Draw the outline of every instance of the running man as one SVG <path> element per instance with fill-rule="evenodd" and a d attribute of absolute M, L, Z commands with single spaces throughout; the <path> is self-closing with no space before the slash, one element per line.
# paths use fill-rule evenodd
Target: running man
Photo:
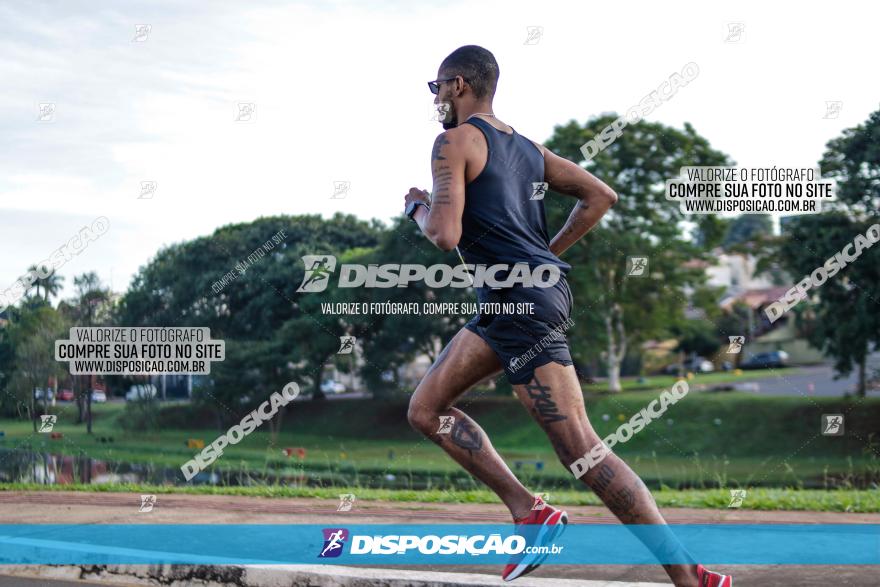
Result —
<path fill-rule="evenodd" d="M 553 287 L 475 288 L 479 303 L 531 302 L 536 310 L 530 315 L 477 315 L 449 342 L 416 389 L 409 404 L 408 421 L 499 496 L 521 531 L 530 530 L 540 544 L 552 542 L 568 521 L 568 514 L 545 503 L 524 487 L 493 448 L 488 437 L 475 421 L 454 406 L 459 397 L 480 381 L 505 372 L 517 396 L 548 436 L 565 469 L 601 441 L 589 421 L 565 336 L 551 335 L 569 320 L 573 298 L 565 277 L 571 267 L 558 257 L 594 227 L 618 199 L 614 191 L 590 173 L 519 134 L 493 114 L 492 103 L 499 75 L 498 63 L 488 49 L 465 45 L 452 53 L 441 63 L 436 80 L 428 83 L 436 102 L 445 112 L 441 120 L 445 131 L 436 138 L 431 155 L 433 194 L 413 187 L 405 197 L 405 212 L 435 246 L 447 252 L 457 248 L 466 264 L 528 264 L 531 268 L 548 264 L 558 268 L 561 277 Z M 666 524 L 646 486 L 622 460 L 612 452 L 581 478 L 624 524 Z M 578 199 L 566 223 L 556 236 L 549 240 L 542 197 L 534 197 L 536 186 L 546 182 L 552 190 Z M 692 563 L 663 566 L 677 587 L 732 587 L 732 579 Z M 503 579 L 512 580 L 536 569 L 542 557 L 512 561 L 504 570 Z M 670 531 L 662 544 L 647 544 L 655 552 L 684 551 Z M 451 415 L 454 423 L 448 433 L 438 434 L 438 425 Z M 531 352 L 539 340 L 551 340 L 536 353 Z"/>

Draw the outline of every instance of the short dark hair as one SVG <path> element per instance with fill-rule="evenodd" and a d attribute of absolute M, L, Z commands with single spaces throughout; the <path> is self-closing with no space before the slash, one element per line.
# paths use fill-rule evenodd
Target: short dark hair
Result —
<path fill-rule="evenodd" d="M 467 45 L 457 49 L 445 58 L 441 64 L 440 69 L 446 76 L 462 76 L 472 88 L 476 98 L 493 97 L 496 89 L 499 76 L 499 66 L 493 54 L 486 49 L 475 45 Z"/>

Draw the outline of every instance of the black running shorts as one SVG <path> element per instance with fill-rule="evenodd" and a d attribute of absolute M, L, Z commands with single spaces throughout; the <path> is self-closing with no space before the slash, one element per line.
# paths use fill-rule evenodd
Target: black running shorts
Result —
<path fill-rule="evenodd" d="M 477 289 L 478 301 L 482 304 L 500 304 L 502 309 L 516 308 L 518 304 L 533 304 L 533 313 L 481 312 L 464 326 L 482 338 L 498 356 L 503 366 L 509 382 L 514 385 L 529 383 L 533 380 L 535 369 L 550 362 L 566 365 L 573 364 L 565 333 L 571 325 L 572 295 L 566 279 L 562 275 L 556 284 L 547 288 L 525 287 L 520 286 L 493 290 L 486 287 Z"/>

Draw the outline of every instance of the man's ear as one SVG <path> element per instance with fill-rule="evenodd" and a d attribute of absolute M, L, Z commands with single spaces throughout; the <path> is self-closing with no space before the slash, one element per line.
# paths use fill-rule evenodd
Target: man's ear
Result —
<path fill-rule="evenodd" d="M 456 95 L 458 96 L 463 95 L 465 82 L 462 76 L 456 76 L 455 81 L 455 87 Z"/>

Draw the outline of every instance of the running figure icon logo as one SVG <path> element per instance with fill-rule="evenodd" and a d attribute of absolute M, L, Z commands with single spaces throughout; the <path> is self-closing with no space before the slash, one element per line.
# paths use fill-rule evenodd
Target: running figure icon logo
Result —
<path fill-rule="evenodd" d="M 841 414 L 822 414 L 822 423 L 821 434 L 827 436 L 842 436 L 844 433 L 844 416 Z"/>
<path fill-rule="evenodd" d="M 352 336 L 340 336 L 340 347 L 336 354 L 351 354 L 354 348 L 356 340 L 356 337 Z"/>
<path fill-rule="evenodd" d="M 323 529 L 324 541 L 322 550 L 317 558 L 330 558 L 339 557 L 343 551 L 344 544 L 349 535 L 349 530 L 342 528 L 332 528 L 328 529 Z"/>
<path fill-rule="evenodd" d="M 642 277 L 647 275 L 648 263 L 648 257 L 640 257 L 632 256 L 627 258 L 627 276 L 634 277 Z"/>
<path fill-rule="evenodd" d="M 826 112 L 822 119 L 837 119 L 839 116 L 842 109 L 843 101 L 826 101 Z"/>
<path fill-rule="evenodd" d="M 730 500 L 728 508 L 739 508 L 742 504 L 747 495 L 747 491 L 743 489 L 730 489 Z"/>
<path fill-rule="evenodd" d="M 337 508 L 337 512 L 345 512 L 350 511 L 353 507 L 354 502 L 356 498 L 354 494 L 349 493 L 345 494 L 339 494 L 340 502 Z"/>
<path fill-rule="evenodd" d="M 543 35 L 543 26 L 527 26 L 527 38 L 524 44 L 527 45 L 534 45 L 538 43 L 541 39 Z"/>
<path fill-rule="evenodd" d="M 40 122 L 55 122 L 55 115 L 56 107 L 55 103 L 50 103 L 39 103 L 38 108 L 38 116 L 37 120 Z"/>
<path fill-rule="evenodd" d="M 146 181 L 140 181 L 141 191 L 137 199 L 152 199 L 154 196 L 157 189 L 157 181 L 148 180 Z"/>
<path fill-rule="evenodd" d="M 350 181 L 334 181 L 334 192 L 329 199 L 344 199 L 348 193 L 350 189 Z"/>
<path fill-rule="evenodd" d="M 745 336 L 729 336 L 729 346 L 727 354 L 738 354 L 740 353 L 745 340 Z"/>
<path fill-rule="evenodd" d="M 532 194 L 529 200 L 543 200 L 549 185 L 547 182 L 532 182 Z"/>
<path fill-rule="evenodd" d="M 253 123 L 256 119 L 256 107 L 255 103 L 247 102 L 238 102 L 234 111 L 234 121 L 241 123 Z"/>
<path fill-rule="evenodd" d="M 455 416 L 439 416 L 440 425 L 436 433 L 439 434 L 449 434 L 451 431 L 455 421 Z"/>
<path fill-rule="evenodd" d="M 724 42 L 728 43 L 741 43 L 744 39 L 744 34 L 745 24 L 737 22 L 735 23 L 727 23 L 728 32 Z"/>
<path fill-rule="evenodd" d="M 431 119 L 433 121 L 442 122 L 446 121 L 448 115 L 451 107 L 451 103 L 447 102 L 440 102 L 434 106 L 434 113 Z"/>
<path fill-rule="evenodd" d="M 135 35 L 130 42 L 146 42 L 148 39 L 152 28 L 151 24 L 135 24 Z"/>
<path fill-rule="evenodd" d="M 312 293 L 324 291 L 329 283 L 329 277 L 335 269 L 336 265 L 336 260 L 335 256 L 329 255 L 306 255 L 302 257 L 305 269 L 305 274 L 302 283 L 296 292 Z"/>
<path fill-rule="evenodd" d="M 154 506 L 156 503 L 156 495 L 145 495 L 141 495 L 141 504 L 139 508 L 139 513 L 148 513 L 152 511 Z"/>
<path fill-rule="evenodd" d="M 52 432 L 54 426 L 57 420 L 57 415 L 40 415 L 41 421 L 40 426 L 38 430 L 39 433 L 48 433 Z"/>

